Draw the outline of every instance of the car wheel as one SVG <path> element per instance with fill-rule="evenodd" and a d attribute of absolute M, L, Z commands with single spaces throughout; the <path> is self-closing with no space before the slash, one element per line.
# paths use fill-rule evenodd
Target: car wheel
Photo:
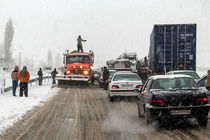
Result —
<path fill-rule="evenodd" d="M 100 88 L 102 88 L 102 86 L 100 82 L 99 83 Z"/>
<path fill-rule="evenodd" d="M 142 115 L 140 113 L 140 108 L 137 102 L 138 112 L 138 117 L 142 117 Z"/>
<path fill-rule="evenodd" d="M 149 112 L 145 110 L 144 120 L 145 120 L 146 125 L 149 125 L 150 123 L 150 117 Z"/>
<path fill-rule="evenodd" d="M 109 97 L 111 102 L 114 102 L 114 96 L 111 96 Z"/>
<path fill-rule="evenodd" d="M 199 117 L 197 118 L 198 122 L 198 124 L 202 127 L 206 127 L 208 123 L 208 118 L 205 116 L 201 117 Z"/>

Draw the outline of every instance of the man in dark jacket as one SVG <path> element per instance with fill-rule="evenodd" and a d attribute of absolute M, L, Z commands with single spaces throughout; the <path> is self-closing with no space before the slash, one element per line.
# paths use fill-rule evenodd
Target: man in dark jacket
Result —
<path fill-rule="evenodd" d="M 43 85 L 42 84 L 43 77 L 43 73 L 41 68 L 39 68 L 39 70 L 37 74 L 39 76 L 38 80 L 39 82 L 39 86 Z"/>
<path fill-rule="evenodd" d="M 82 36 L 80 34 L 77 39 L 77 48 L 79 53 L 80 49 L 83 54 L 83 49 L 82 42 L 86 42 L 86 40 L 84 40 L 80 37 Z"/>
<path fill-rule="evenodd" d="M 109 81 L 108 80 L 110 75 L 108 70 L 107 67 L 104 67 L 103 73 L 104 85 L 104 90 L 107 90 L 108 89 L 108 85 Z"/>
<path fill-rule="evenodd" d="M 56 68 L 54 68 L 54 69 L 51 73 L 51 75 L 53 79 L 53 80 L 52 84 L 56 84 L 55 78 L 56 76 L 56 74 L 58 74 L 56 70 Z"/>

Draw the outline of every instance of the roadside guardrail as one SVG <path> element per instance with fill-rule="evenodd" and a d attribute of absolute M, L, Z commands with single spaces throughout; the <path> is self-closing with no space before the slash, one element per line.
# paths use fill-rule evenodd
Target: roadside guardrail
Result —
<path fill-rule="evenodd" d="M 40 78 L 37 77 L 35 78 L 33 78 L 28 81 L 28 83 L 31 87 L 33 83 L 36 83 L 37 86 L 38 82 L 38 79 Z M 5 87 L 1 88 L 1 94 L 8 92 L 12 90 L 12 86 L 11 86 L 4 88 Z M 45 82 L 50 81 L 52 77 L 50 76 L 43 76 L 43 82 Z M 19 88 L 19 83 L 18 86 Z"/>

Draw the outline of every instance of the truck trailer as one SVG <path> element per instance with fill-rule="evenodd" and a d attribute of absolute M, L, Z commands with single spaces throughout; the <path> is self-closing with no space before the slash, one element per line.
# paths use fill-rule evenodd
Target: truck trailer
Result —
<path fill-rule="evenodd" d="M 162 74 L 172 70 L 196 70 L 196 24 L 166 24 L 162 25 L 154 25 L 154 26 L 153 30 L 150 36 L 150 46 L 148 59 L 149 67 L 150 71 L 154 74 Z"/>

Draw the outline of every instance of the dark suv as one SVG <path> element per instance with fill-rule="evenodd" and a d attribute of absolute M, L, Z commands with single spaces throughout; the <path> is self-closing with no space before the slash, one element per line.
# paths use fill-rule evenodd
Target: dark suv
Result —
<path fill-rule="evenodd" d="M 139 92 L 137 101 L 138 111 L 139 116 L 145 117 L 146 124 L 149 124 L 151 121 L 156 120 L 159 122 L 163 122 L 166 120 L 174 119 L 178 119 L 197 118 L 198 122 L 200 126 L 207 126 L 208 120 L 209 107 L 207 95 L 200 89 L 197 84 L 190 76 L 184 75 L 163 75 L 159 76 L 151 76 L 146 82 L 143 87 Z"/>

